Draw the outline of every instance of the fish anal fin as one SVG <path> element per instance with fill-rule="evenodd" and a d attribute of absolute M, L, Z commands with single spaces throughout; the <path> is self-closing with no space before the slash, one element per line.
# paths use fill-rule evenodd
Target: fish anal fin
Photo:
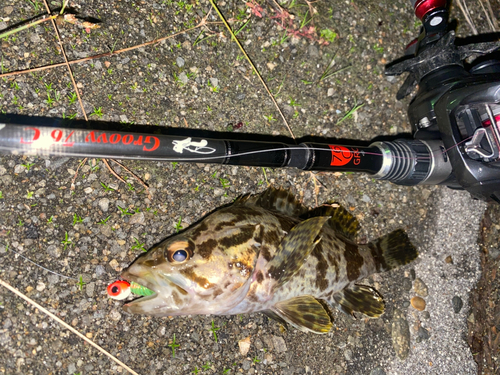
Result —
<path fill-rule="evenodd" d="M 277 281 L 275 289 L 287 282 L 302 266 L 314 248 L 318 241 L 318 236 L 325 223 L 330 217 L 315 217 L 310 219 L 303 221 L 292 228 L 282 241 L 274 257 L 268 264 L 268 272 L 273 279 Z"/>
<path fill-rule="evenodd" d="M 382 315 L 385 309 L 385 304 L 382 297 L 380 295 L 375 289 L 369 286 L 361 285 L 354 285 L 332 295 L 332 298 L 340 305 L 340 310 L 350 315 L 354 315 L 354 312 L 359 312 L 369 317 L 376 318 Z"/>
<path fill-rule="evenodd" d="M 334 231 L 341 234 L 348 239 L 354 241 L 359 231 L 360 227 L 359 223 L 356 218 L 345 209 L 337 203 L 327 204 L 313 209 L 306 213 L 303 217 L 310 218 L 320 216 L 329 216 L 330 218 L 327 223 Z"/>
<path fill-rule="evenodd" d="M 316 298 L 306 295 L 279 302 L 272 307 L 272 311 L 282 319 L 294 327 L 302 331 L 323 334 L 328 333 L 332 327 L 332 320 L 327 310 Z"/>

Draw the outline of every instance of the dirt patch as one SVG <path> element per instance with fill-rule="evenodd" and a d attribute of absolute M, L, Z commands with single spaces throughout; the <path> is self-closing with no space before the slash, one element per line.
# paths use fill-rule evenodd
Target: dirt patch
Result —
<path fill-rule="evenodd" d="M 500 265 L 500 247 L 498 242 L 500 235 L 500 208 L 498 204 L 490 203 L 482 221 L 480 237 L 482 276 L 476 288 L 471 295 L 471 307 L 468 318 L 469 335 L 468 340 L 473 355 L 478 366 L 478 374 L 497 374 L 500 369 L 499 345 L 500 341 L 500 276 L 498 272 Z"/>

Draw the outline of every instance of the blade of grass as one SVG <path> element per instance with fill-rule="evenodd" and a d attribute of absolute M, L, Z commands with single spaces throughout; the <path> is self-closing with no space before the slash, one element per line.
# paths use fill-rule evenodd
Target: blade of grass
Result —
<path fill-rule="evenodd" d="M 0 34 L 0 39 L 3 38 L 7 37 L 11 35 L 19 32 L 28 28 L 36 26 L 41 23 L 53 20 L 59 17 L 59 15 L 52 15 L 54 16 L 49 16 L 41 19 L 39 20 L 33 21 L 26 24 L 4 32 Z"/>

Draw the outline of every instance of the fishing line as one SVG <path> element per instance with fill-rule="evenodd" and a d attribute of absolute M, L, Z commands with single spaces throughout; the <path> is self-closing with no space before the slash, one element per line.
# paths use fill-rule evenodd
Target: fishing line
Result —
<path fill-rule="evenodd" d="M 8 249 L 8 251 L 12 251 L 13 252 L 27 261 L 33 264 L 38 267 L 43 269 L 51 273 L 62 277 L 68 279 L 79 281 L 79 279 L 61 274 L 51 270 L 37 263 L 26 257 L 20 253 L 12 249 Z"/>
<path fill-rule="evenodd" d="M 239 157 L 243 156 L 267 153 L 285 150 L 282 148 L 270 148 L 259 150 L 241 152 L 237 154 L 233 154 L 217 156 L 207 156 L 202 159 L 192 158 L 166 158 L 161 161 L 189 162 L 195 161 L 202 162 L 205 160 L 218 160 Z M 468 141 L 474 137 L 470 136 L 448 148 L 440 151 L 435 151 L 429 152 L 433 155 L 442 155 Z M 395 159 L 410 160 L 431 160 L 431 157 L 417 157 L 413 158 L 404 156 L 392 155 L 391 157 Z M 368 155 L 383 156 L 385 155 L 381 153 L 370 152 L 361 150 L 357 152 Z M 309 147 L 306 149 L 316 151 L 332 151 L 324 148 Z M 286 150 L 304 150 L 304 148 L 291 146 L 286 148 Z M 350 150 L 346 148 L 342 150 L 342 152 L 355 154 L 357 151 Z"/>

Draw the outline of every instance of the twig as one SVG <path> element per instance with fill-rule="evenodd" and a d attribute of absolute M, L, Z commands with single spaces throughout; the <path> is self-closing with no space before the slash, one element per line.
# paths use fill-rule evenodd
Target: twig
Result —
<path fill-rule="evenodd" d="M 270 91 L 262 77 L 241 44 L 235 35 L 230 26 L 227 22 L 217 6 L 213 0 L 209 0 L 212 6 L 216 11 L 231 35 L 233 40 L 235 41 L 254 71 L 272 100 L 274 104 L 282 118 L 287 128 L 290 133 L 292 138 L 295 139 L 295 137 L 286 119 L 278 105 L 274 97 Z"/>
<path fill-rule="evenodd" d="M 176 36 L 190 31 L 207 25 L 208 24 L 220 24 L 220 22 L 206 22 L 204 18 L 199 24 L 193 27 L 168 36 L 157 39 L 138 45 L 114 51 L 79 59 L 73 60 L 68 61 L 68 64 L 76 64 L 95 59 L 116 55 L 125 52 L 133 50 L 146 46 L 156 44 L 164 40 L 167 40 Z M 67 63 L 56 63 L 58 64 L 53 64 L 36 68 L 32 68 L 24 70 L 11 72 L 0 74 L 0 77 L 8 76 L 12 76 L 24 74 L 36 71 L 45 70 L 63 66 Z"/>
<path fill-rule="evenodd" d="M 495 16 L 495 13 L 494 13 L 489 0 L 485 0 L 491 17 L 495 29 L 496 31 L 499 27 L 498 21 Z M 481 1 L 482 3 L 482 0 Z"/>
<path fill-rule="evenodd" d="M 126 184 L 126 181 L 117 174 L 109 164 L 107 160 L 108 159 L 102 159 L 105 164 L 112 174 L 119 180 L 125 184 Z M 114 159 L 109 159 L 112 160 Z"/>
<path fill-rule="evenodd" d="M 127 172 L 133 176 L 146 190 L 148 194 L 149 199 L 152 199 L 151 193 L 150 193 L 148 185 L 138 176 L 131 171 L 131 170 L 121 163 L 113 159 L 109 159 L 112 161 L 117 164 Z"/>
<path fill-rule="evenodd" d="M 479 2 L 484 13 L 492 31 L 495 32 L 496 30 L 489 15 L 482 2 L 483 1 L 479 1 Z"/>
<path fill-rule="evenodd" d="M 75 182 L 78 175 L 79 170 L 85 163 L 88 159 L 89 158 L 85 158 L 78 166 L 74 176 L 72 180 L 71 186 L 71 190 L 74 190 L 75 188 Z"/>
<path fill-rule="evenodd" d="M 21 292 L 4 281 L 0 278 L 0 285 L 1 285 L 29 303 L 64 327 L 107 356 L 112 360 L 132 374 L 139 375 L 139 374 L 101 347 L 58 317 L 25 295 Z"/>
<path fill-rule="evenodd" d="M 75 91 L 84 117 L 87 122 L 88 118 L 83 105 L 79 91 L 77 86 L 70 66 L 68 60 L 60 35 L 58 28 L 54 19 L 51 19 L 52 24 L 57 37 L 58 42 L 65 61 L 66 66 L 68 71 Z M 51 11 L 48 5 L 47 0 L 43 0 L 47 11 L 50 15 Z"/>
<path fill-rule="evenodd" d="M 456 1 L 462 12 L 474 35 L 476 35 L 479 33 L 478 32 L 471 18 L 467 7 L 465 1 L 462 3 L 462 0 L 456 0 Z"/>

